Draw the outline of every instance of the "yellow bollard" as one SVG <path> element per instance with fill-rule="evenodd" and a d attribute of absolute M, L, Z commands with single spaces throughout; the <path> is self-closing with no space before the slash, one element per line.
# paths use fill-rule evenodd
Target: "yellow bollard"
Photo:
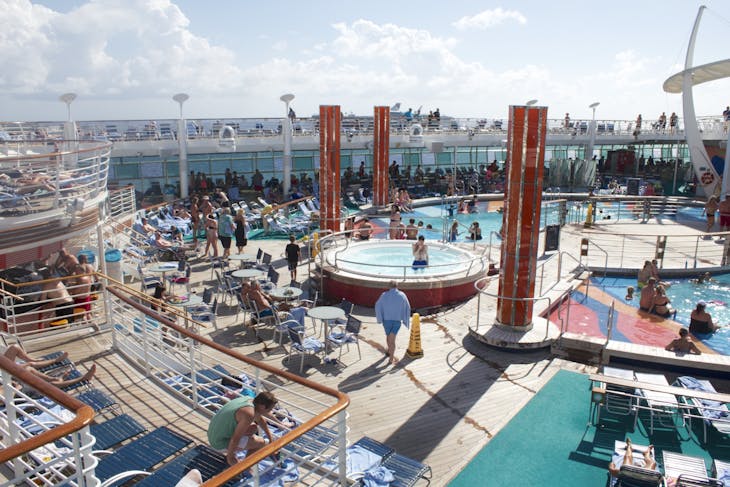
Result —
<path fill-rule="evenodd" d="M 589 228 L 592 224 L 593 220 L 593 204 L 589 203 L 587 208 L 586 219 L 584 226 Z"/>
<path fill-rule="evenodd" d="M 318 232 L 314 232 L 312 237 L 311 248 L 311 257 L 314 258 L 318 255 L 319 251 L 319 245 Z"/>
<path fill-rule="evenodd" d="M 419 358 L 423 357 L 423 352 L 421 343 L 420 326 L 420 316 L 417 312 L 412 315 L 411 324 L 409 345 L 406 353 L 409 358 Z"/>

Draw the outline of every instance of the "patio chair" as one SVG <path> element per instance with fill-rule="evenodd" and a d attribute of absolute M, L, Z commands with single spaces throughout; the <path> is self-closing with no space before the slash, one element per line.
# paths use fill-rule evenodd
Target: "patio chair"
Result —
<path fill-rule="evenodd" d="M 685 404 L 693 405 L 702 420 L 703 426 L 703 439 L 705 443 L 707 442 L 708 426 L 712 426 L 720 433 L 725 435 L 730 434 L 730 414 L 727 405 L 720 402 L 682 396 L 681 399 Z M 673 385 L 689 389 L 715 393 L 716 390 L 709 380 L 699 380 L 693 377 L 687 376 L 681 376 L 676 379 Z M 692 417 L 698 417 L 691 414 L 685 414 L 685 417 L 689 417 L 691 422 Z"/>
<path fill-rule="evenodd" d="M 180 260 L 178 267 L 178 272 L 168 277 L 167 279 L 171 287 L 171 291 L 177 285 L 185 285 L 187 293 L 191 292 L 190 291 L 191 275 L 191 267 L 184 260 Z"/>
<path fill-rule="evenodd" d="M 210 279 L 212 280 L 214 276 L 214 272 L 218 269 L 224 271 L 229 265 L 228 261 L 221 257 L 210 257 L 211 267 L 211 275 Z"/>
<path fill-rule="evenodd" d="M 118 481 L 114 479 L 117 475 L 125 473 L 129 470 L 148 470 L 191 444 L 192 440 L 182 436 L 165 427 L 161 427 L 119 448 L 111 454 L 100 459 L 95 468 L 96 477 L 107 487 L 117 485 L 122 479 Z"/>
<path fill-rule="evenodd" d="M 277 342 L 279 345 L 283 345 L 283 339 L 288 333 L 289 328 L 300 328 L 301 324 L 290 312 L 282 312 L 284 317 L 278 315 L 280 314 L 275 312 L 275 326 L 272 340 Z"/>
<path fill-rule="evenodd" d="M 197 321 L 203 323 L 210 323 L 217 329 L 216 317 L 216 313 L 218 304 L 217 297 L 213 302 L 209 309 L 209 310 L 201 312 L 191 312 L 190 316 L 192 320 Z"/>
<path fill-rule="evenodd" d="M 100 450 L 106 450 L 122 442 L 139 435 L 148 430 L 130 416 L 126 414 L 122 414 L 97 424 L 90 425 L 90 432 L 96 439 L 93 449 Z"/>
<path fill-rule="evenodd" d="M 271 264 L 272 259 L 272 255 L 270 253 L 264 252 L 263 254 L 260 263 L 255 267 L 257 268 L 264 271 L 268 271 L 269 268 Z"/>
<path fill-rule="evenodd" d="M 141 285 L 141 290 L 143 293 L 148 291 L 150 289 L 155 289 L 158 285 L 162 285 L 162 281 L 159 277 L 155 276 L 146 276 L 143 270 L 141 263 L 138 263 L 137 271 Z"/>
<path fill-rule="evenodd" d="M 341 362 L 342 350 L 346 345 L 349 353 L 349 345 L 352 341 L 357 346 L 359 359 L 362 359 L 359 343 L 359 335 L 362 324 L 362 321 L 349 314 L 346 324 L 344 326 L 340 325 L 336 326 L 330 330 L 330 332 L 326 338 L 326 342 L 331 348 L 335 347 L 339 348 L 339 354 L 338 361 Z"/>
<path fill-rule="evenodd" d="M 236 297 L 238 302 L 238 307 L 235 320 L 237 320 L 239 315 L 242 310 L 244 314 L 243 321 L 244 325 L 246 322 L 246 315 L 252 312 L 252 307 L 242 298 L 239 292 Z"/>
<path fill-rule="evenodd" d="M 666 478 L 668 483 L 675 478 L 678 482 L 680 477 L 684 475 L 686 482 L 690 479 L 700 479 L 704 480 L 708 479 L 706 466 L 703 458 L 691 456 L 665 450 L 663 453 L 663 464 Z"/>
<path fill-rule="evenodd" d="M 320 354 L 325 355 L 326 348 L 324 343 L 313 337 L 306 337 L 300 327 L 299 329 L 288 328 L 288 332 L 291 342 L 289 352 L 285 360 L 288 361 L 295 352 L 300 354 L 301 359 L 300 362 L 299 373 L 303 373 L 303 366 L 305 355 L 314 355 L 316 356 Z"/>

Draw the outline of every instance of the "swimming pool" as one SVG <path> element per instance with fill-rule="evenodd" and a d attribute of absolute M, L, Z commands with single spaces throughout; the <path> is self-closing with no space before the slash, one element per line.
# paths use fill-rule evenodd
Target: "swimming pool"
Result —
<path fill-rule="evenodd" d="M 500 205 L 498 201 L 483 201 L 476 204 L 477 213 L 459 213 L 451 203 L 439 204 L 415 208 L 415 212 L 401 213 L 402 223 L 407 224 L 412 217 L 416 222 L 423 222 L 423 228 L 420 232 L 427 240 L 440 239 L 443 233 L 444 220 L 449 228 L 454 220 L 459 222 L 459 235 L 456 242 L 469 242 L 467 229 L 474 221 L 478 222 L 482 230 L 483 242 L 488 242 L 490 232 L 499 232 L 502 225 L 502 214 L 493 209 L 489 212 L 490 205 Z M 613 221 L 627 222 L 640 221 L 642 217 L 641 209 L 636 207 L 635 201 L 598 201 L 596 209 L 596 221 L 608 222 Z M 561 223 L 561 207 L 558 202 L 543 201 L 539 227 Z M 571 222 L 585 221 L 588 204 L 584 201 L 568 201 L 563 211 L 568 213 L 562 217 Z M 658 218 L 664 218 L 700 221 L 705 221 L 702 208 L 689 207 L 679 209 L 676 216 L 654 215 Z M 391 223 L 388 215 L 373 220 L 382 228 L 387 228 Z M 429 224 L 433 229 L 426 229 Z"/>
<path fill-rule="evenodd" d="M 713 334 L 697 334 L 697 338 L 704 344 L 723 355 L 730 355 L 730 296 L 730 274 L 720 274 L 713 277 L 711 282 L 700 284 L 692 283 L 689 278 L 665 280 L 671 285 L 666 290 L 667 296 L 671 301 L 673 308 L 677 310 L 675 321 L 688 328 L 690 320 L 690 315 L 699 300 L 707 302 L 707 311 L 713 316 L 713 322 L 724 327 Z M 633 300 L 625 301 L 627 286 L 637 287 L 636 277 L 608 277 L 606 278 L 592 278 L 591 285 L 597 287 L 621 302 L 638 310 L 639 302 L 638 289 Z"/>

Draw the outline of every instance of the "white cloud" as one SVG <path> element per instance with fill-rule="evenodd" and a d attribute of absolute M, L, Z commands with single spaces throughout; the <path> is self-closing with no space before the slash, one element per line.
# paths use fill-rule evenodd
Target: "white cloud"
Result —
<path fill-rule="evenodd" d="M 125 93 L 165 94 L 183 89 L 208 92 L 231 87 L 239 73 L 234 64 L 234 53 L 228 49 L 210 45 L 207 40 L 188 31 L 189 21 L 178 7 L 165 0 L 138 0 L 121 3 L 111 0 L 94 0 L 66 13 L 60 13 L 24 0 L 6 0 L 0 8 L 4 13 L 0 22 L 0 64 L 4 67 L 0 79 L 0 90 L 21 94 L 75 91 L 88 97 Z"/>
<path fill-rule="evenodd" d="M 459 30 L 467 30 L 472 29 L 485 30 L 509 21 L 515 21 L 522 25 L 527 24 L 527 18 L 521 12 L 514 10 L 504 10 L 500 7 L 490 10 L 486 10 L 472 16 L 464 16 L 451 24 Z"/>

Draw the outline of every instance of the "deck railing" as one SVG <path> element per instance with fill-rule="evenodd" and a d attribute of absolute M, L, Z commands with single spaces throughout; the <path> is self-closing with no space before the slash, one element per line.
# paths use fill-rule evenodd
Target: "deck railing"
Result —
<path fill-rule="evenodd" d="M 187 316 L 172 318 L 162 304 L 116 283 L 106 289 L 113 317 L 105 326 L 112 335 L 113 348 L 132 367 L 136 367 L 157 387 L 177 400 L 184 407 L 210 418 L 227 400 L 221 391 L 221 379 L 233 375 L 255 393 L 264 390 L 273 391 L 281 407 L 280 413 L 296 423 L 271 443 L 205 482 L 205 486 L 219 486 L 236 477 L 278 450 L 282 461 L 294 462 L 299 470 L 299 480 L 308 485 L 345 485 L 345 447 L 347 443 L 346 409 L 350 401 L 345 394 L 250 358 L 195 333 L 193 323 Z M 89 434 L 88 425 L 93 417 L 88 407 L 0 356 L 3 384 L 8 385 L 14 379 L 32 386 L 53 402 L 77 415 L 70 421 L 56 414 L 53 424 L 35 424 L 34 431 L 42 432 L 33 436 L 17 428 L 16 416 L 24 414 L 16 403 L 19 393 L 15 388 L 4 387 L 5 404 L 13 405 L 0 412 L 9 429 L 0 440 L 0 461 L 8 462 L 14 473 L 8 484 L 15 485 L 26 480 L 46 485 L 64 485 L 72 479 L 80 485 L 99 485 L 94 473 L 96 459 L 88 453 L 94 439 Z M 62 441 L 67 448 L 60 452 L 56 447 L 56 441 Z M 27 396 L 23 400 L 37 406 L 39 401 Z M 254 483 L 258 485 L 258 469 L 254 468 Z M 59 467 L 50 470 L 48 463 Z M 206 442 L 198 437 L 197 443 Z M 162 311 L 154 311 L 153 305 Z"/>

